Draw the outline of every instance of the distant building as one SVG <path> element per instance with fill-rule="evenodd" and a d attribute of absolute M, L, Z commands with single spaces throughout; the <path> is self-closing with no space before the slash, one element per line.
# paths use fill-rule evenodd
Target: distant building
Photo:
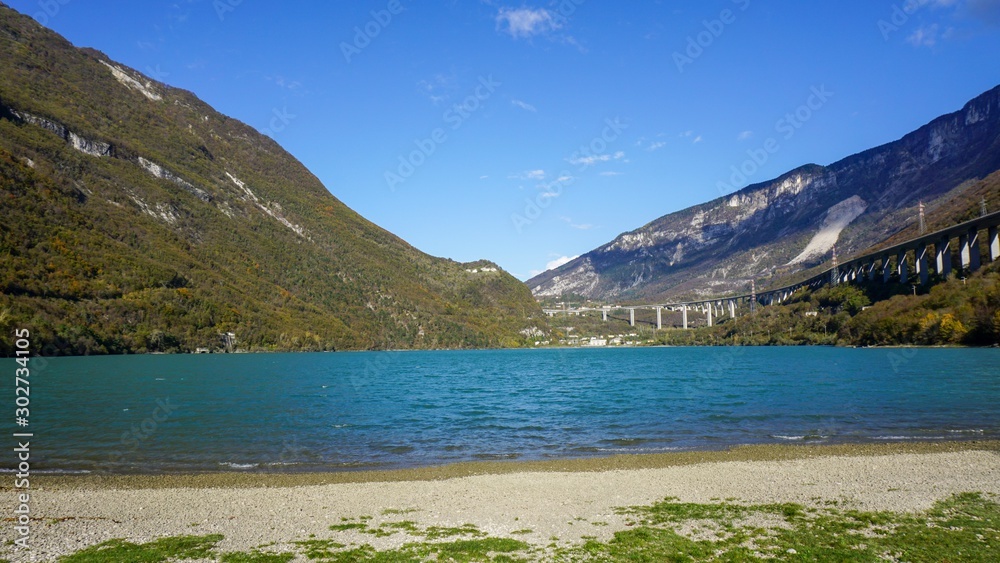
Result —
<path fill-rule="evenodd" d="M 808 311 L 804 313 L 804 316 L 809 317 L 816 317 L 818 316 L 818 312 L 814 311 Z"/>
<path fill-rule="evenodd" d="M 220 335 L 224 350 L 228 353 L 231 353 L 235 351 L 237 341 L 235 333 L 229 332 L 221 333 Z"/>

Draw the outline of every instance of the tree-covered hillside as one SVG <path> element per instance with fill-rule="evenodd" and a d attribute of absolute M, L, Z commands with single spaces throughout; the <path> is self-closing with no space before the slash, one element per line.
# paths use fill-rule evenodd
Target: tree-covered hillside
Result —
<path fill-rule="evenodd" d="M 155 82 L 93 50 L 79 49 L 28 18 L 0 4 L 0 329 L 29 328 L 35 344 L 63 354 L 181 351 L 222 346 L 221 334 L 232 332 L 242 349 L 303 350 L 514 346 L 522 342 L 520 331 L 545 322 L 526 286 L 488 262 L 465 264 L 428 256 L 358 215 L 330 194 L 314 176 L 276 143 L 244 124 L 221 115 L 192 94 Z M 10 352 L 10 338 L 0 339 L 0 354 Z"/>

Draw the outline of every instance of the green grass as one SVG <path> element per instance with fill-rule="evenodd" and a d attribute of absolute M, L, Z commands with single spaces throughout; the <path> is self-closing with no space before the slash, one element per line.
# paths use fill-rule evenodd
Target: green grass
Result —
<path fill-rule="evenodd" d="M 413 508 L 401 509 L 393 509 L 389 508 L 391 509 L 386 509 L 382 511 L 382 515 L 403 515 L 412 513 L 420 511 L 418 509 Z"/>
<path fill-rule="evenodd" d="M 217 535 L 168 537 L 142 544 L 136 544 L 118 539 L 107 541 L 59 559 L 60 563 L 119 563 L 128 561 L 134 563 L 157 563 L 175 559 L 196 559 L 210 556 L 216 543 L 222 540 L 223 536 Z"/>
<path fill-rule="evenodd" d="M 244 552 L 234 552 L 223 554 L 220 560 L 221 563 L 286 563 L 290 561 L 294 558 L 294 554 L 289 553 L 273 554 L 253 551 L 248 553 Z"/>
<path fill-rule="evenodd" d="M 347 522 L 349 523 L 336 524 L 330 526 L 330 530 L 335 531 L 346 531 L 354 529 L 365 531 L 368 527 L 366 523 L 360 522 Z"/>
<path fill-rule="evenodd" d="M 327 560 L 336 557 L 340 549 L 347 547 L 343 544 L 329 540 L 313 540 L 308 540 L 293 542 L 297 545 L 303 548 L 303 554 L 308 558 L 314 560 L 318 559 Z"/>
<path fill-rule="evenodd" d="M 582 545 L 551 544 L 544 548 L 514 539 L 490 537 L 473 525 L 421 528 L 413 521 L 387 522 L 370 529 L 388 536 L 402 531 L 425 539 L 382 551 L 369 545 L 349 546 L 330 539 L 313 539 L 293 542 L 298 552 L 313 561 L 340 563 L 467 562 L 557 561 L 645 562 L 730 561 L 828 561 L 991 562 L 1000 560 L 1000 506 L 994 496 L 967 492 L 939 502 L 922 515 L 848 510 L 824 504 L 822 508 L 808 508 L 795 504 L 742 505 L 731 500 L 706 504 L 683 503 L 672 497 L 649 506 L 626 507 L 617 511 L 626 518 L 626 528 L 607 542 L 588 535 Z M 222 535 L 166 537 L 143 545 L 115 539 L 59 559 L 59 563 L 107 563 L 125 561 L 143 563 L 217 558 L 223 563 L 288 563 L 295 553 L 234 552 L 218 555 L 214 550 Z M 356 521 L 331 527 L 336 531 L 362 529 Z M 529 528 L 511 534 L 533 534 Z"/>
<path fill-rule="evenodd" d="M 478 529 L 475 525 L 469 524 L 464 524 L 459 527 L 447 527 L 431 526 L 426 529 L 424 533 L 426 539 L 433 540 L 450 537 L 463 536 L 481 537 L 487 535 Z"/>

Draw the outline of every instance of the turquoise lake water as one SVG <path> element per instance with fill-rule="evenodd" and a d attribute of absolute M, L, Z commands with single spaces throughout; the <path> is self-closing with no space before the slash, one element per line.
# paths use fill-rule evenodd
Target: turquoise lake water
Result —
<path fill-rule="evenodd" d="M 1000 438 L 1000 349 L 905 349 L 767 348 L 663 348 L 145 356 L 32 359 L 30 428 L 14 426 L 14 361 L 1 359 L 3 396 L 10 405 L 9 432 L 32 431 L 32 470 L 41 472 L 306 471 L 409 467 L 471 460 L 563 458 L 721 448 L 735 444 L 864 442 Z M 13 469 L 14 455 L 0 458 L 0 468 Z"/>

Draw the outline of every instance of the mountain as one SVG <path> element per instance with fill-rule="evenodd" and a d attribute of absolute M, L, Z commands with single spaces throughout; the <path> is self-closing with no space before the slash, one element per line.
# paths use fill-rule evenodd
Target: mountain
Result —
<path fill-rule="evenodd" d="M 757 184 L 697 206 L 663 216 L 556 269 L 542 273 L 526 282 L 538 299 L 572 294 L 598 300 L 669 300 L 749 291 L 751 278 L 766 284 L 770 278 L 783 278 L 829 260 L 835 243 L 839 256 L 848 256 L 881 242 L 915 221 L 919 201 L 927 204 L 926 214 L 946 213 L 949 195 L 1000 169 L 1000 85 L 969 102 L 961 111 L 942 116 L 899 140 L 858 154 L 827 166 L 808 164 L 772 180 Z"/>
<path fill-rule="evenodd" d="M 332 195 L 313 174 L 274 141 L 242 123 L 218 113 L 191 93 L 161 84 L 90 49 L 82 49 L 0 3 L 0 297 L 0 326 L 6 335 L 15 328 L 29 328 L 33 343 L 51 354 L 181 351 L 221 347 L 226 333 L 234 333 L 237 349 L 306 350 L 507 346 L 519 345 L 543 315 L 525 285 L 487 261 L 465 264 L 429 256 L 357 214 Z"/>

